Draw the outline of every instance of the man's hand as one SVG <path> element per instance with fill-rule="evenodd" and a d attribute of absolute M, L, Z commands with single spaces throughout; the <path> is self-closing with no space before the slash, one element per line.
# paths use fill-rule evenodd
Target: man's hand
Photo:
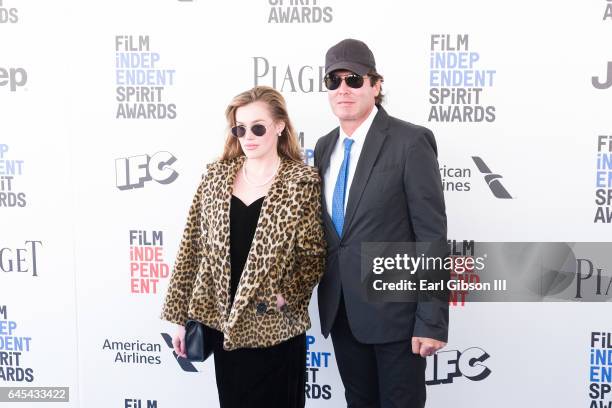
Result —
<path fill-rule="evenodd" d="M 431 356 L 437 351 L 444 347 L 446 343 L 435 339 L 423 337 L 412 337 L 412 351 L 414 354 L 418 354 L 424 357 Z"/>

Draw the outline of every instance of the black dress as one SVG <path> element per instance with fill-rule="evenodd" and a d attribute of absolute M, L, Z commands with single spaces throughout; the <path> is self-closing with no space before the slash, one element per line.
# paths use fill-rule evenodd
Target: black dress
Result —
<path fill-rule="evenodd" d="M 305 334 L 301 334 L 274 346 L 263 348 L 245 348 L 229 351 L 222 348 L 223 333 L 216 331 L 216 344 L 214 352 L 216 379 L 221 408 L 303 408 L 305 404 L 305 381 L 306 347 Z M 238 197 L 232 196 L 230 210 L 231 298 L 233 301 L 254 235 L 264 196 L 247 206 Z"/>

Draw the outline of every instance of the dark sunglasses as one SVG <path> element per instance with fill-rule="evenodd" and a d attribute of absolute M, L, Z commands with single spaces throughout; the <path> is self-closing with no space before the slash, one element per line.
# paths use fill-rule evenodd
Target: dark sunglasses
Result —
<path fill-rule="evenodd" d="M 254 135 L 259 137 L 264 136 L 267 130 L 265 126 L 261 124 L 256 124 L 252 126 L 251 127 L 251 131 Z M 247 128 L 243 125 L 238 125 L 231 128 L 231 131 L 234 136 L 239 138 L 245 136 Z"/>
<path fill-rule="evenodd" d="M 339 76 L 334 74 L 329 74 L 324 77 L 325 86 L 329 90 L 334 90 L 340 87 L 343 79 L 347 86 L 351 88 L 357 89 L 362 87 L 364 82 L 365 77 L 355 74 L 351 74 L 343 76 Z"/>

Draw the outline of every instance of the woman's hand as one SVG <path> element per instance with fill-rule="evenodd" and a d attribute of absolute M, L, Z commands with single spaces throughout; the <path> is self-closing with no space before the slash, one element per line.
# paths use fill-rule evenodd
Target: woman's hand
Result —
<path fill-rule="evenodd" d="M 177 332 L 173 338 L 173 344 L 174 350 L 178 356 L 185 358 L 188 356 L 186 356 L 185 343 L 185 327 L 183 326 L 178 326 L 178 328 Z"/>
<path fill-rule="evenodd" d="M 276 294 L 276 304 L 277 310 L 279 310 L 280 312 L 282 305 L 283 307 L 286 303 L 286 302 L 284 298 L 281 294 Z"/>

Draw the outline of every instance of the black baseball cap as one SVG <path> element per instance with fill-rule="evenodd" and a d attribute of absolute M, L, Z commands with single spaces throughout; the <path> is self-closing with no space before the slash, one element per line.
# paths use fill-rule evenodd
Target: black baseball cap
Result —
<path fill-rule="evenodd" d="M 325 61 L 325 73 L 326 75 L 335 70 L 348 70 L 362 76 L 372 71 L 376 71 L 375 60 L 372 52 L 364 42 L 353 39 L 345 39 L 333 46 L 327 51 Z"/>

